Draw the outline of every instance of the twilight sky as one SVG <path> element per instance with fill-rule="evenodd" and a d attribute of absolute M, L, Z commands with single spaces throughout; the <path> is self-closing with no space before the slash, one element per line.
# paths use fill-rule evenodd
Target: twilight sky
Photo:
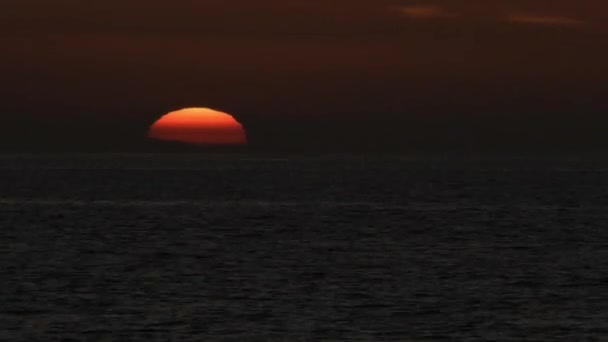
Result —
<path fill-rule="evenodd" d="M 484 0 L 331 0 L 144 0 L 3 0 L 0 6 L 0 116 L 0 144 L 3 150 L 81 150 L 126 151 L 144 148 L 147 126 L 166 112 L 188 106 L 207 106 L 234 114 L 246 127 L 252 147 L 261 150 L 444 152 L 506 152 L 516 154 L 526 152 L 601 151 L 608 148 L 608 3 L 603 0 L 518 0 L 510 1 Z"/>

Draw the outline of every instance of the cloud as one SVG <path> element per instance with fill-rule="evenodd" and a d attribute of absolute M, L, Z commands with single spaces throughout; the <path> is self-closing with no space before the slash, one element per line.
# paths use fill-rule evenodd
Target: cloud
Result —
<path fill-rule="evenodd" d="M 516 13 L 514 14 L 510 14 L 505 17 L 505 21 L 513 23 L 522 24 L 538 25 L 555 26 L 569 26 L 580 25 L 585 24 L 585 21 L 572 18 L 564 16 L 547 16 L 530 14 L 520 13 Z"/>
<path fill-rule="evenodd" d="M 433 18 L 448 17 L 452 17 L 456 15 L 446 11 L 442 7 L 438 6 L 430 5 L 421 5 L 419 6 L 400 6 L 395 8 L 395 10 L 405 16 L 410 18 L 423 19 Z"/>

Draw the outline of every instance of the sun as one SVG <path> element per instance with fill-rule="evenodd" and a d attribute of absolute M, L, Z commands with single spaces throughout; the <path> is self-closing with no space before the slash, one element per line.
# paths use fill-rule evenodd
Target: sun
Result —
<path fill-rule="evenodd" d="M 150 126 L 148 133 L 148 137 L 153 139 L 203 145 L 247 145 L 247 140 L 244 128 L 232 115 L 208 108 L 186 108 L 179 110 L 170 112 L 164 115 Z"/>

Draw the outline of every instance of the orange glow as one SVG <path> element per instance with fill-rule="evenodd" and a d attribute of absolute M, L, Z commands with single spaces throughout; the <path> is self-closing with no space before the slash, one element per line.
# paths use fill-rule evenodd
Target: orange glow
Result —
<path fill-rule="evenodd" d="M 507 17 L 507 21 L 515 23 L 526 24 L 534 24 L 552 26 L 562 26 L 579 25 L 584 24 L 584 21 L 578 20 L 573 18 L 562 16 L 545 16 L 525 14 L 514 14 Z"/>
<path fill-rule="evenodd" d="M 241 124 L 228 114 L 207 108 L 188 108 L 171 112 L 163 116 L 154 123 L 149 129 L 148 136 L 154 139 L 205 145 L 243 145 L 247 144 L 245 132 Z"/>
<path fill-rule="evenodd" d="M 444 17 L 448 17 L 455 16 L 445 11 L 439 6 L 427 5 L 419 5 L 417 6 L 400 6 L 396 8 L 398 12 L 408 17 L 413 18 L 426 19 L 431 18 Z"/>

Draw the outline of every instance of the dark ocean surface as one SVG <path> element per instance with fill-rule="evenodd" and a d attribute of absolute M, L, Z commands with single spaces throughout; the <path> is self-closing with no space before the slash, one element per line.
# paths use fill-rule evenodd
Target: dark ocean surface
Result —
<path fill-rule="evenodd" d="M 571 160 L 498 160 L 492 161 L 354 157 L 322 157 L 267 158 L 242 155 L 5 155 L 0 158 L 0 341 L 556 341 L 608 341 L 608 163 Z"/>

